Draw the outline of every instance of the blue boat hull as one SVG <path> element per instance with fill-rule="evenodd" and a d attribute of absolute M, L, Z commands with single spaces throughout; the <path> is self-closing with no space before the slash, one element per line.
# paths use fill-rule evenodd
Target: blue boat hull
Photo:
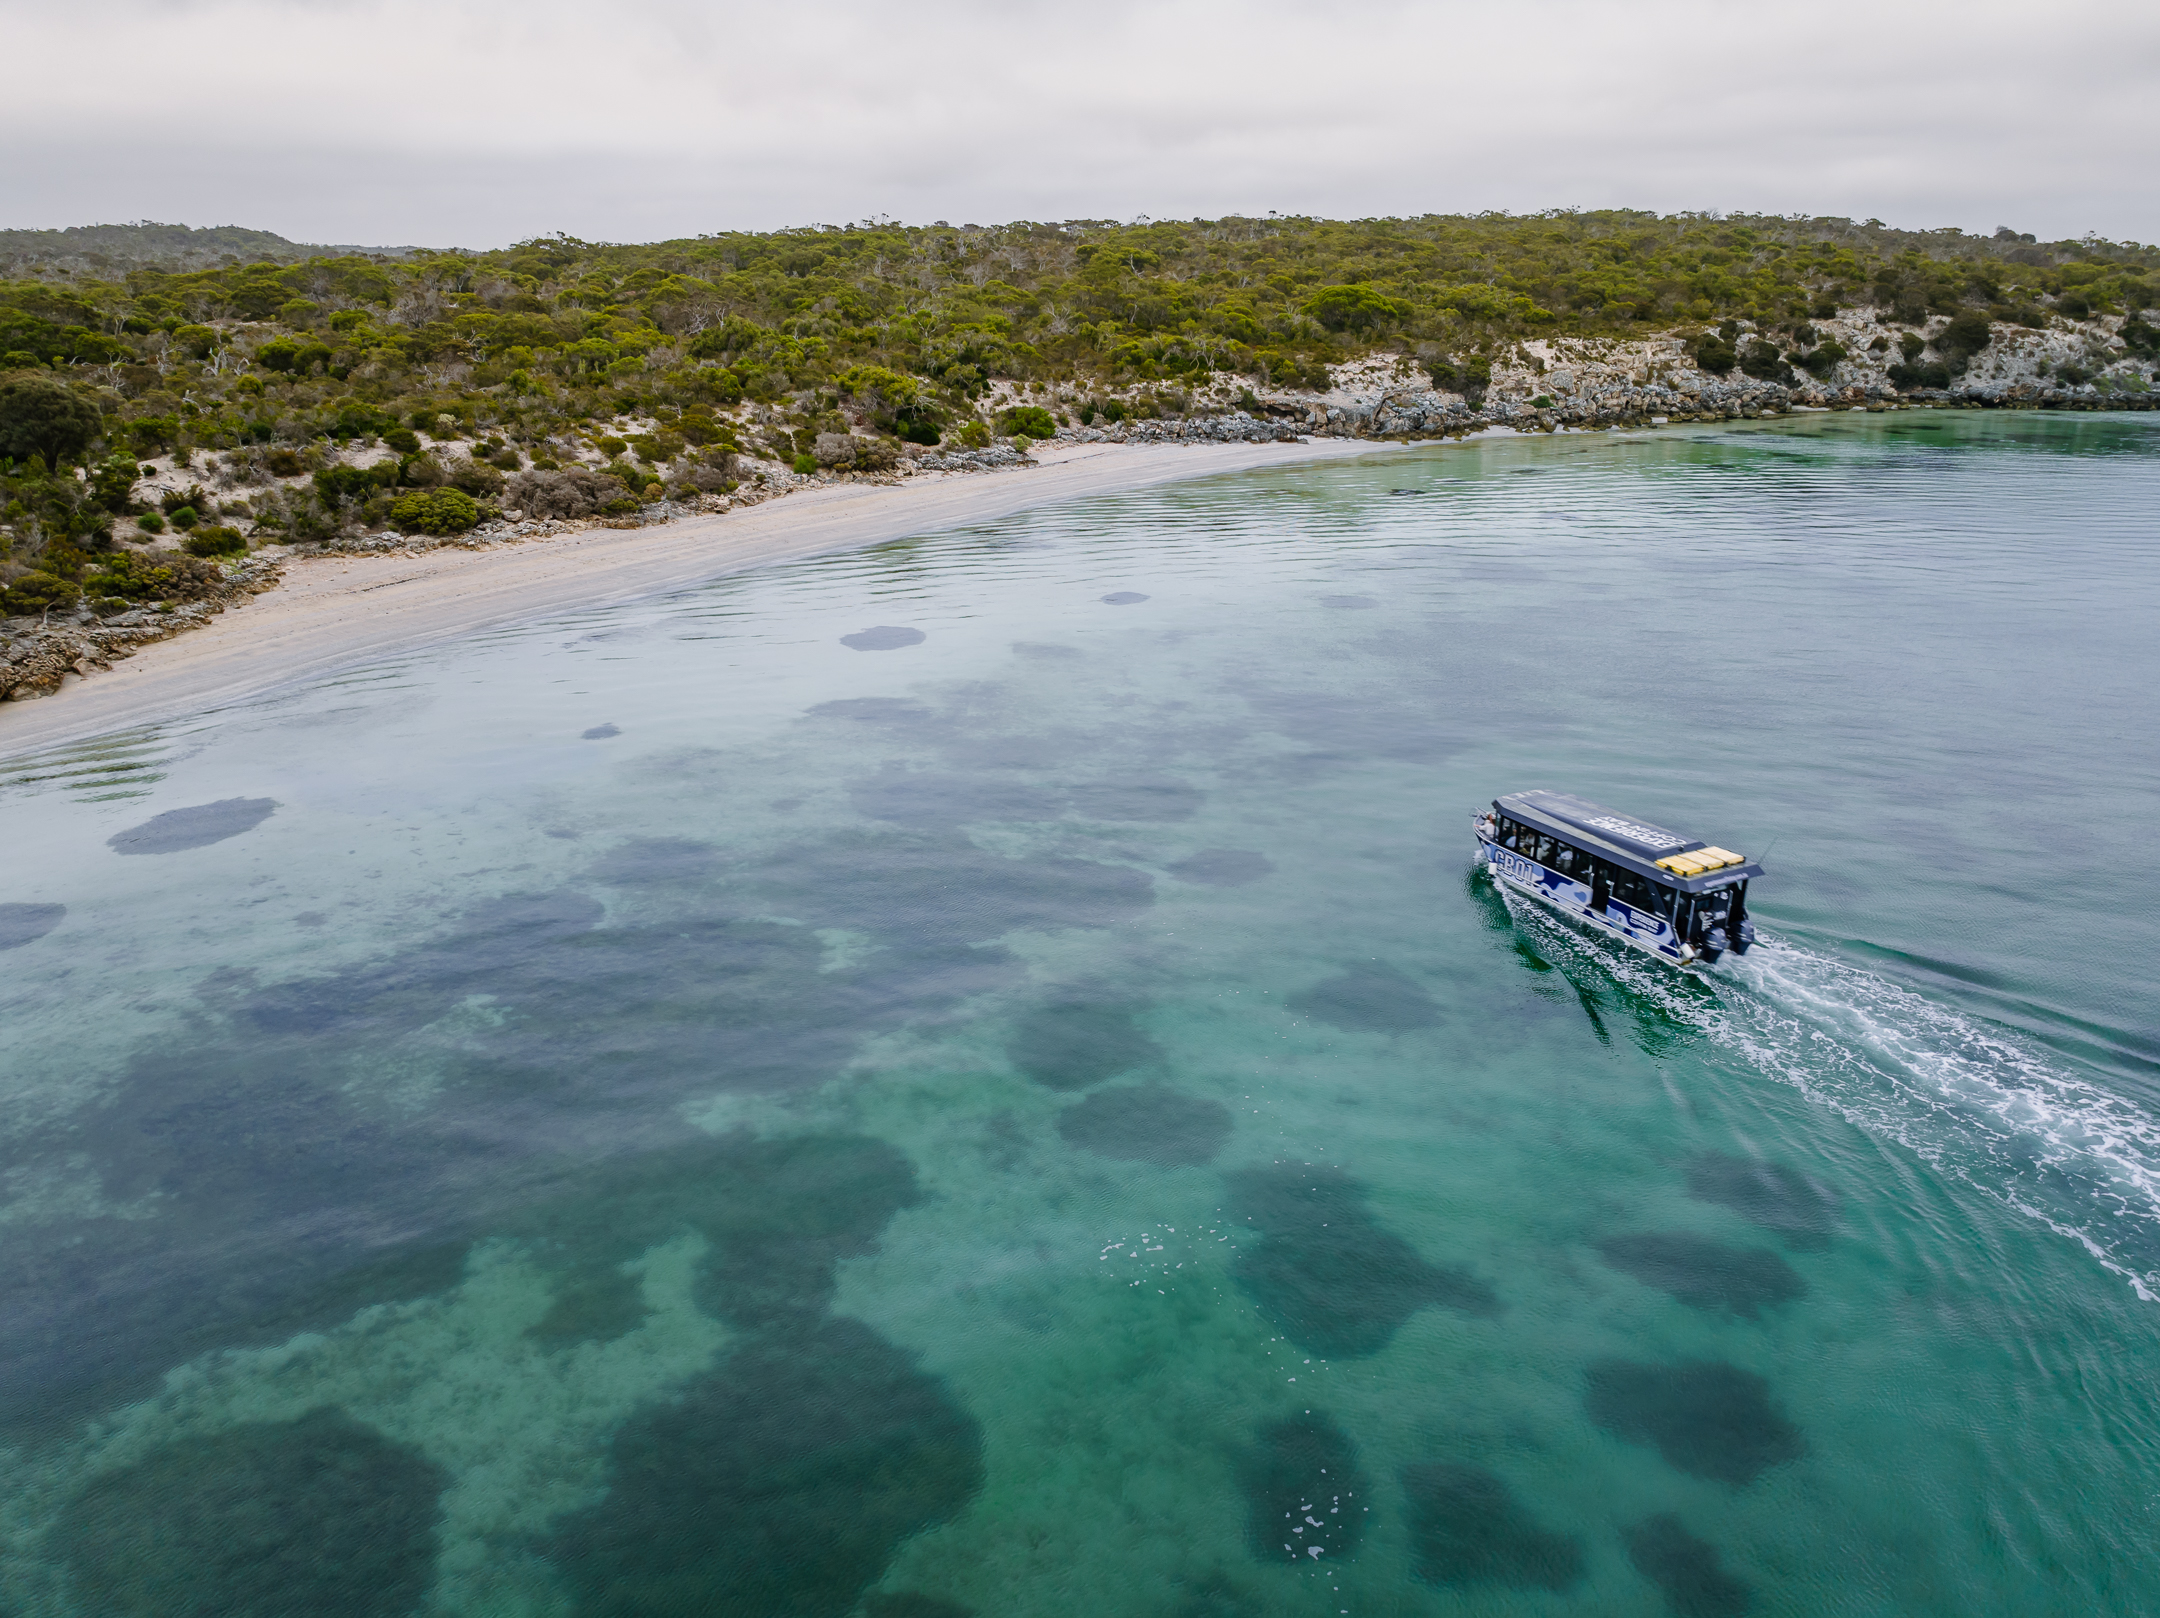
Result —
<path fill-rule="evenodd" d="M 1534 900 L 1595 934 L 1607 936 L 1679 968 L 1695 964 L 1695 952 L 1684 948 L 1667 919 L 1651 911 L 1640 910 L 1613 898 L 1602 912 L 1592 909 L 1590 886 L 1532 861 L 1479 835 L 1477 856 L 1500 889 Z"/>

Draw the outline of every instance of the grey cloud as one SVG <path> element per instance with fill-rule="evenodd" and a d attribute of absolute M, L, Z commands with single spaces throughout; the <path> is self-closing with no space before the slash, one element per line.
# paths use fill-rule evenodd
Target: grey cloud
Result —
<path fill-rule="evenodd" d="M 9 154 L 0 224 L 49 225 L 143 217 L 254 224 L 298 239 L 491 245 L 558 228 L 596 239 L 637 239 L 889 215 L 913 221 L 1307 212 L 1333 215 L 1619 205 L 1872 215 L 1907 226 L 2013 224 L 2048 235 L 2160 236 L 2141 117 L 2160 78 L 2160 16 L 2117 0 L 2083 0 L 2040 15 L 2005 2 L 1894 8 L 1834 0 L 1801 11 L 1662 0 L 1625 7 L 1556 0 L 1510 5 L 1101 4 L 1080 10 L 963 4 L 909 8 L 847 0 L 782 7 L 633 0 L 601 12 L 562 3 L 228 0 L 191 5 L 95 0 L 11 23 L 22 59 L 100 62 L 99 74 L 25 75 L 0 113 Z"/>

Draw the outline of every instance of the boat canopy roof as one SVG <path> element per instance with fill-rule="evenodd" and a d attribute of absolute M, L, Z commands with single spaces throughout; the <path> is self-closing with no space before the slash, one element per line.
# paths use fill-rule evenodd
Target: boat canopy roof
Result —
<path fill-rule="evenodd" d="M 1578 797 L 1548 790 L 1533 790 L 1495 798 L 1494 807 L 1499 814 L 1598 854 L 1660 883 L 1696 893 L 1762 874 L 1759 865 L 1737 854 Z"/>

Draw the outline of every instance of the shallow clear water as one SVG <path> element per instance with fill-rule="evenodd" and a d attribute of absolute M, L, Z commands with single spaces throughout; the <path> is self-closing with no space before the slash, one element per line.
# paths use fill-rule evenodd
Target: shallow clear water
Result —
<path fill-rule="evenodd" d="M 1098 501 L 493 634 L 208 717 L 0 768 L 11 860 L 1 879 L 0 1609 L 14 1613 L 1149 1615 L 2142 1613 L 2154 1610 L 2160 1289 L 2160 895 L 2150 858 L 2160 436 L 2146 419 L 1846 415 L 1774 428 L 1423 448 Z M 1688 981 L 1505 906 L 1469 869 L 1468 810 L 1530 785 L 1577 791 L 1766 859 L 1757 952 Z"/>

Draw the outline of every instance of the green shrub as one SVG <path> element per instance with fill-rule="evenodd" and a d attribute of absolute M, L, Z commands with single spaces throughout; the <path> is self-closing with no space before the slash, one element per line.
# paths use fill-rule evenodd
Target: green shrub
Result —
<path fill-rule="evenodd" d="M 2136 314 L 2126 320 L 2119 334 L 2126 348 L 2131 354 L 2148 359 L 2160 358 L 2160 328 L 2156 328 Z"/>
<path fill-rule="evenodd" d="M 1926 340 L 1915 333 L 1901 333 L 1897 340 L 1898 347 L 1906 365 L 1916 364 L 1927 347 Z"/>
<path fill-rule="evenodd" d="M 1992 342 L 1992 326 L 1987 313 L 1977 310 L 1968 310 L 1956 314 L 1933 340 L 1934 346 L 1954 365 L 1984 350 Z"/>
<path fill-rule="evenodd" d="M 1839 363 L 1848 357 L 1848 350 L 1833 340 L 1821 344 L 1799 361 L 1809 373 L 1818 380 L 1825 380 L 1829 378 Z"/>
<path fill-rule="evenodd" d="M 164 532 L 167 525 L 163 516 L 155 512 L 148 512 L 136 518 L 137 526 L 145 532 L 155 535 Z"/>
<path fill-rule="evenodd" d="M 388 447 L 402 455 L 410 455 L 418 452 L 421 446 L 417 434 L 408 427 L 392 427 L 381 434 L 382 442 Z"/>
<path fill-rule="evenodd" d="M 484 461 L 466 457 L 453 459 L 445 470 L 447 482 L 452 486 L 474 497 L 489 498 L 500 494 L 506 483 L 501 471 Z"/>
<path fill-rule="evenodd" d="M 1720 335 L 1706 335 L 1697 340 L 1693 348 L 1693 356 L 1697 364 L 1703 371 L 1720 375 L 1729 374 L 1738 362 L 1738 354 L 1732 343 Z"/>
<path fill-rule="evenodd" d="M 183 547 L 189 554 L 200 557 L 209 557 L 242 554 L 248 549 L 247 541 L 238 529 L 227 526 L 206 526 L 197 529 L 183 541 Z"/>
<path fill-rule="evenodd" d="M 37 616 L 55 608 L 64 608 L 78 599 L 80 592 L 76 585 L 51 573 L 36 571 L 20 577 L 0 593 L 0 611 L 11 617 Z"/>
<path fill-rule="evenodd" d="M 1014 407 L 1003 412 L 999 418 L 1002 431 L 1008 436 L 1023 436 L 1038 440 L 1048 440 L 1056 435 L 1056 422 L 1048 411 L 1038 406 L 1025 405 Z"/>
<path fill-rule="evenodd" d="M 306 469 L 306 462 L 300 453 L 290 448 L 276 448 L 267 453 L 264 460 L 265 467 L 273 476 L 286 477 L 298 475 Z"/>
<path fill-rule="evenodd" d="M 1894 364 L 1888 368 L 1887 375 L 1893 385 L 1903 391 L 1918 389 L 1947 389 L 1952 379 L 1948 365 L 1939 362 Z"/>
<path fill-rule="evenodd" d="M 50 469 L 78 460 L 102 430 L 102 417 L 96 405 L 88 398 L 47 372 L 28 372 L 0 377 L 0 456 L 26 462 L 32 455 L 42 456 Z"/>
<path fill-rule="evenodd" d="M 312 475 L 315 488 L 325 507 L 334 510 L 342 499 L 349 498 L 357 503 L 364 502 L 377 490 L 391 485 L 398 476 L 398 463 L 385 460 L 367 468 L 340 464 L 318 470 Z"/>
<path fill-rule="evenodd" d="M 168 512 L 168 519 L 173 526 L 183 531 L 191 530 L 201 522 L 201 517 L 192 505 L 182 505 Z"/>
<path fill-rule="evenodd" d="M 391 522 L 401 530 L 440 536 L 470 530 L 481 518 L 480 504 L 463 491 L 452 488 L 440 488 L 430 491 L 417 491 L 398 497 L 391 507 Z"/>
<path fill-rule="evenodd" d="M 90 471 L 87 486 L 91 500 L 102 509 L 117 514 L 125 514 L 131 504 L 133 487 L 138 475 L 138 466 L 132 454 L 116 454 L 108 456 Z"/>
<path fill-rule="evenodd" d="M 794 454 L 791 464 L 794 471 L 799 474 L 808 475 L 818 471 L 818 462 L 813 454 L 805 452 Z"/>
<path fill-rule="evenodd" d="M 1324 326 L 1333 331 L 1367 330 L 1401 321 L 1412 313 L 1412 305 L 1386 296 L 1363 284 L 1324 287 L 1306 302 L 1305 310 Z"/>
<path fill-rule="evenodd" d="M 1430 364 L 1429 369 L 1434 388 L 1461 394 L 1472 406 L 1481 402 L 1490 385 L 1491 359 L 1483 355 L 1472 355 L 1465 358 L 1444 357 Z"/>
<path fill-rule="evenodd" d="M 257 364 L 270 371 L 281 373 L 289 373 L 295 369 L 297 358 L 301 350 L 299 344 L 289 337 L 278 337 L 262 344 L 255 350 L 254 359 Z"/>
<path fill-rule="evenodd" d="M 1783 382 L 1791 380 L 1792 374 L 1775 346 L 1754 338 L 1739 353 L 1739 366 L 1745 374 L 1760 380 Z"/>

